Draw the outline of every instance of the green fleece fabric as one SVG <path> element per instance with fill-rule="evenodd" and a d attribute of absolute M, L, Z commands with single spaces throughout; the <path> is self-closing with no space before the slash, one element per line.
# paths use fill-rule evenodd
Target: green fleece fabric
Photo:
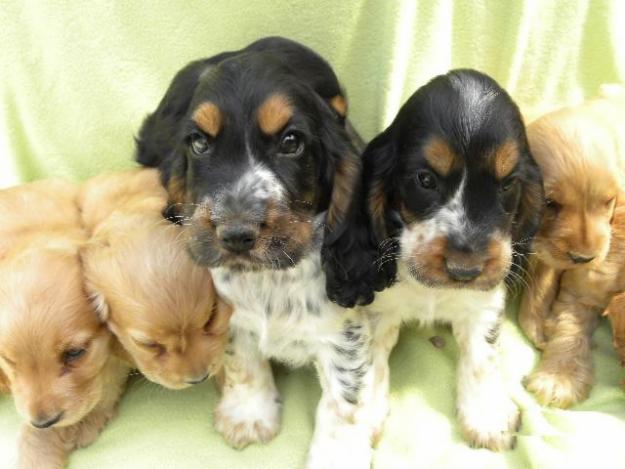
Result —
<path fill-rule="evenodd" d="M 528 115 L 594 94 L 600 83 L 625 81 L 625 2 L 618 0 L 513 0 L 404 1 L 364 0 L 273 1 L 231 0 L 168 2 L 128 1 L 66 2 L 59 0 L 1 0 L 0 11 L 0 187 L 41 177 L 60 176 L 81 179 L 105 170 L 132 166 L 133 138 L 144 116 L 154 109 L 175 72 L 190 60 L 241 47 L 265 35 L 284 35 L 313 47 L 332 63 L 349 95 L 351 120 L 367 139 L 372 137 L 391 121 L 401 104 L 417 88 L 433 76 L 456 67 L 474 67 L 490 74 L 506 87 Z M 500 454 L 469 448 L 461 439 L 453 413 L 457 348 L 447 329 L 407 327 L 392 357 L 392 405 L 387 427 L 375 455 L 375 468 L 528 468 L 621 468 L 625 467 L 625 400 L 620 385 L 621 370 L 610 343 L 610 327 L 603 323 L 596 335 L 595 360 L 597 384 L 587 402 L 567 411 L 541 408 L 518 384 L 535 364 L 536 354 L 518 331 L 512 311 L 502 333 L 502 354 L 506 373 L 524 417 L 516 450 Z M 70 468 L 253 468 L 290 469 L 302 467 L 312 433 L 319 388 L 312 369 L 289 370 L 278 367 L 277 382 L 284 399 L 283 429 L 272 443 L 239 451 L 228 448 L 213 428 L 211 412 L 218 398 L 211 382 L 180 392 L 170 392 L 142 380 L 132 379 L 116 417 L 92 446 L 72 454 Z M 20 422 L 9 397 L 0 397 L 0 467 L 10 467 L 15 459 L 15 439 Z M 428 339 L 435 334 L 445 338 L 446 346 L 436 349 Z"/>

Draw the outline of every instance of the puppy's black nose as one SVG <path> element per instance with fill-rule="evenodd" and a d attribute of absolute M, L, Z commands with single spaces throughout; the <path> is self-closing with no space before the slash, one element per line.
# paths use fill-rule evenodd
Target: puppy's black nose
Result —
<path fill-rule="evenodd" d="M 48 428 L 57 423 L 62 419 L 63 412 L 59 412 L 58 414 L 52 417 L 45 415 L 39 415 L 36 420 L 31 421 L 31 424 L 35 427 L 41 429 Z"/>
<path fill-rule="evenodd" d="M 596 257 L 592 256 L 591 257 L 580 255 L 573 252 L 567 252 L 568 255 L 573 262 L 573 263 L 578 264 L 582 264 L 587 263 L 591 261 Z"/>
<path fill-rule="evenodd" d="M 445 266 L 450 278 L 456 281 L 463 282 L 468 282 L 473 280 L 480 275 L 482 271 L 481 267 L 468 267 L 452 265 L 446 263 Z"/>
<path fill-rule="evenodd" d="M 226 250 L 235 253 L 243 253 L 252 249 L 256 241 L 257 236 L 255 231 L 251 228 L 238 226 L 225 228 L 221 234 L 221 243 Z"/>
<path fill-rule="evenodd" d="M 194 385 L 199 384 L 207 380 L 209 376 L 209 374 L 207 374 L 202 377 L 198 379 L 192 380 L 187 381 L 187 384 Z"/>

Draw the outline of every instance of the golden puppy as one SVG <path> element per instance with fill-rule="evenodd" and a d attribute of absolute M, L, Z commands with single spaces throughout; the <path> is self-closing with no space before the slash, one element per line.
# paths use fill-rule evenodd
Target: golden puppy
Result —
<path fill-rule="evenodd" d="M 150 380 L 172 389 L 180 389 L 202 382 L 220 369 L 226 341 L 231 310 L 216 294 L 209 272 L 191 261 L 181 240 L 181 227 L 162 220 L 161 211 L 166 204 L 167 194 L 160 184 L 156 170 L 145 169 L 100 176 L 85 183 L 80 198 L 85 223 L 92 231 L 92 238 L 82 254 L 88 286 L 102 318 L 117 337 L 138 369 Z"/>
<path fill-rule="evenodd" d="M 603 301 L 606 307 L 612 293 L 609 280 L 618 281 L 612 258 L 619 253 L 610 250 L 616 208 L 623 202 L 623 162 L 625 158 L 625 98 L 604 96 L 575 107 L 565 108 L 543 116 L 528 127 L 528 136 L 532 152 L 543 173 L 545 192 L 547 200 L 545 214 L 533 244 L 535 255 L 530 264 L 529 285 L 524 294 L 518 319 L 525 333 L 544 354 L 538 368 L 527 380 L 526 385 L 542 403 L 565 407 L 580 401 L 586 397 L 592 384 L 592 370 L 590 356 L 590 341 Z M 601 278 L 594 291 L 586 285 L 595 284 L 595 278 Z"/>
<path fill-rule="evenodd" d="M 59 468 L 64 466 L 70 451 L 91 443 L 111 417 L 124 386 L 129 368 L 112 353 L 114 339 L 93 309 L 85 293 L 79 254 L 79 246 L 86 241 L 84 232 L 77 223 L 79 215 L 75 200 L 75 189 L 47 183 L 38 183 L 0 192 L 0 205 L 9 208 L 11 221 L 4 225 L 0 238 L 4 249 L 0 267 L 0 369 L 6 386 L 13 396 L 18 411 L 25 421 L 20 434 L 18 455 L 20 468 Z"/>

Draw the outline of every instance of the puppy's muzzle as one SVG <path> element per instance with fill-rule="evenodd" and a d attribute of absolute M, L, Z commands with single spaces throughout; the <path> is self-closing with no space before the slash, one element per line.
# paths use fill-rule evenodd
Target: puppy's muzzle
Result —
<path fill-rule="evenodd" d="M 217 227 L 217 234 L 219 241 L 224 249 L 234 254 L 242 254 L 251 250 L 255 245 L 258 235 L 258 229 L 256 226 L 249 224 L 236 224 Z"/>
<path fill-rule="evenodd" d="M 483 271 L 487 259 L 485 246 L 481 243 L 475 241 L 459 239 L 451 236 L 448 241 L 444 259 L 444 263 L 445 269 L 451 280 L 468 283 L 479 277 Z"/>
<path fill-rule="evenodd" d="M 58 414 L 52 416 L 44 414 L 38 415 L 36 419 L 31 421 L 32 425 L 37 428 L 42 429 L 48 428 L 54 425 L 60 421 L 63 415 L 63 412 L 59 412 Z"/>

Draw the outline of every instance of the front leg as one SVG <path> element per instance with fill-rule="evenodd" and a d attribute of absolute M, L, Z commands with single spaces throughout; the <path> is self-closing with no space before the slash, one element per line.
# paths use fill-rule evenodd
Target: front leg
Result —
<path fill-rule="evenodd" d="M 609 319 L 612 327 L 613 335 L 613 344 L 619 356 L 622 365 L 625 365 L 625 293 L 619 293 L 612 298 L 604 313 Z"/>
<path fill-rule="evenodd" d="M 214 413 L 215 428 L 231 446 L 241 449 L 252 443 L 267 443 L 280 431 L 281 401 L 273 377 L 269 361 L 262 357 L 257 345 L 257 338 L 250 332 L 232 327 L 230 341 L 226 351 L 221 379 L 222 397 Z"/>
<path fill-rule="evenodd" d="M 561 272 L 537 260 L 533 260 L 529 270 L 529 274 L 527 279 L 528 285 L 523 294 L 519 310 L 518 320 L 521 327 L 525 334 L 536 347 L 540 349 L 544 349 L 547 339 L 545 335 L 545 323 L 549 315 L 558 291 Z"/>
<path fill-rule="evenodd" d="M 72 450 L 72 444 L 64 439 L 56 428 L 40 429 L 35 428 L 27 424 L 23 424 L 18 437 L 18 469 L 61 469 L 66 465 L 70 451 Z"/>
<path fill-rule="evenodd" d="M 485 311 L 474 316 L 465 317 L 462 321 L 453 322 L 453 331 L 460 348 L 460 353 L 457 376 L 457 410 L 461 430 L 471 445 L 498 451 L 509 449 L 515 445 L 516 439 L 515 433 L 520 425 L 520 411 L 511 398 L 500 371 L 498 352 L 498 339 L 504 311 Z"/>
<path fill-rule="evenodd" d="M 577 298 L 565 291 L 561 293 L 553 308 L 552 316 L 547 325 L 549 339 L 538 367 L 526 380 L 526 387 L 530 392 L 534 393 L 541 404 L 564 408 L 584 400 L 588 395 L 592 386 L 593 378 L 591 351 L 591 340 L 592 334 L 598 323 L 598 312 L 579 303 Z"/>
<path fill-rule="evenodd" d="M 372 449 L 371 444 L 374 433 L 369 412 L 373 399 L 373 372 L 370 334 L 367 321 L 348 320 L 344 323 L 342 332 L 326 343 L 321 345 L 315 362 L 322 389 L 322 396 L 317 408 L 315 430 L 309 453 L 307 465 L 307 469 L 367 469 L 371 467 Z"/>

